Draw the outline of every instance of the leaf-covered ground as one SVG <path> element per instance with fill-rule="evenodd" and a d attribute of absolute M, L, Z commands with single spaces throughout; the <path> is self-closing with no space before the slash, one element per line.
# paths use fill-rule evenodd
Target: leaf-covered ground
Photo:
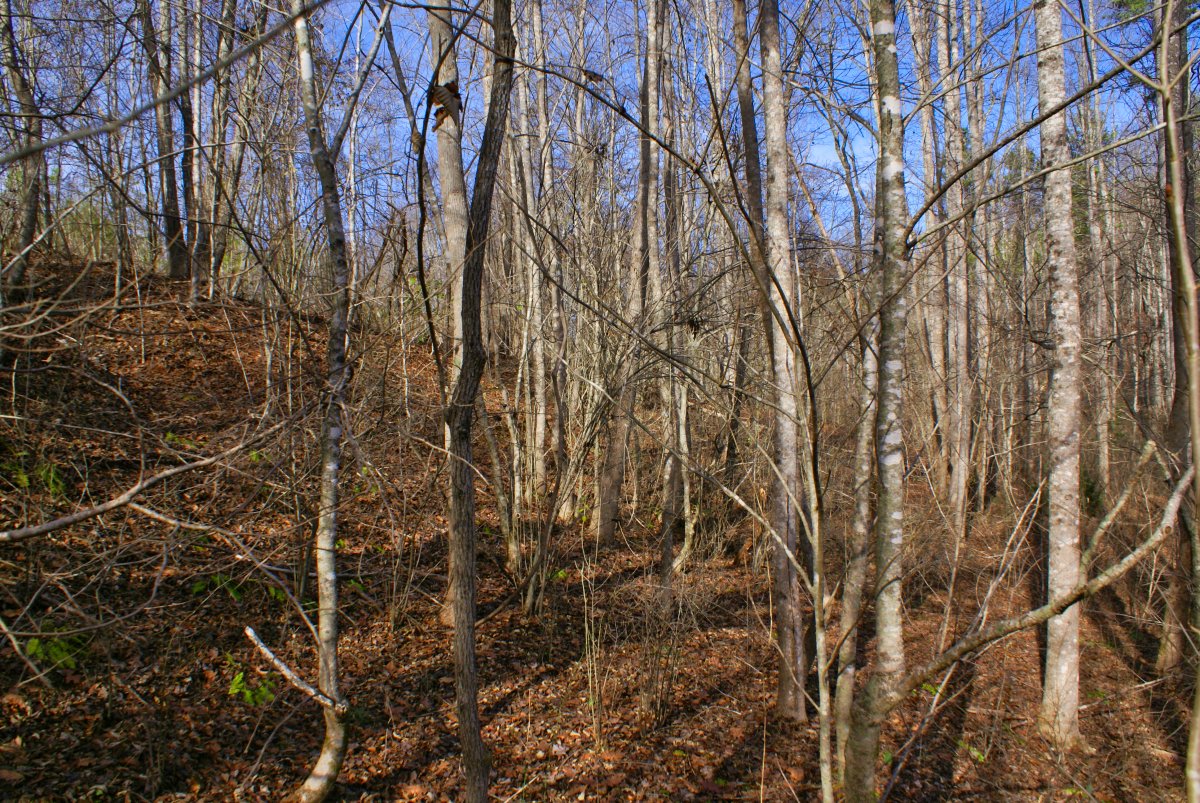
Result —
<path fill-rule="evenodd" d="M 322 737 L 319 708 L 277 675 L 241 632 L 249 626 L 305 677 L 314 674 L 314 646 L 297 610 L 312 608 L 304 552 L 311 528 L 322 333 L 320 319 L 235 301 L 189 307 L 164 283 L 144 281 L 112 301 L 113 276 L 98 268 L 40 328 L 33 354 L 4 362 L 5 400 L 0 422 L 0 528 L 34 522 L 102 501 L 158 470 L 222 450 L 280 423 L 223 463 L 154 487 L 139 503 L 45 537 L 0 548 L 0 687 L 0 798 L 16 800 L 274 800 L 302 779 Z M 813 800 L 818 796 L 817 726 L 777 722 L 770 715 L 775 679 L 767 582 L 752 549 L 723 549 L 730 537 L 753 538 L 750 522 L 725 515 L 708 495 L 701 554 L 678 578 L 670 613 L 655 604 L 653 512 L 628 509 L 623 543 L 596 551 L 584 521 L 554 529 L 555 570 L 539 616 L 523 615 L 506 572 L 491 492 L 481 481 L 480 698 L 497 800 Z M 444 526 L 438 402 L 430 350 L 417 340 L 364 328 L 345 481 L 341 543 L 342 673 L 353 737 L 337 791 L 340 800 L 455 800 L 459 780 L 450 641 L 437 616 L 444 583 Z M 1132 584 L 1089 603 L 1083 643 L 1084 751 L 1058 756 L 1036 734 L 1040 649 L 1034 632 L 1008 638 L 925 688 L 888 722 L 882 772 L 893 800 L 1175 800 L 1181 796 L 1185 692 L 1152 679 L 1153 638 L 1137 628 L 1143 593 Z M 947 545 L 936 537 L 929 499 L 914 491 L 909 500 L 915 543 L 907 585 L 910 657 L 917 661 L 985 616 L 990 621 L 1028 607 L 1040 584 L 1033 535 L 1012 541 L 1013 515 L 998 506 L 977 518 L 947 607 Z M 493 383 L 485 398 L 498 428 L 504 401 Z M 846 512 L 834 498 L 829 531 L 838 539 Z M 1009 572 L 989 597 L 988 588 L 1002 564 Z M 642 486 L 653 484 L 652 468 L 642 467 Z"/>

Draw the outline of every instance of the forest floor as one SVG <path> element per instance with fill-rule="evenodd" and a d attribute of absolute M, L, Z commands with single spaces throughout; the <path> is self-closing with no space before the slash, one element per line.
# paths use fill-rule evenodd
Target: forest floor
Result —
<path fill-rule="evenodd" d="M 0 548 L 0 798 L 14 800 L 274 800 L 302 779 L 321 742 L 320 709 L 278 676 L 242 633 L 249 626 L 305 677 L 314 673 L 314 650 L 289 596 L 312 608 L 294 570 L 308 535 L 304 498 L 313 498 L 313 415 L 300 426 L 271 433 L 222 464 L 155 487 L 140 499 L 148 514 L 125 508 L 48 536 Z M 496 800 L 817 800 L 817 727 L 776 721 L 771 715 L 775 678 L 767 582 L 751 561 L 714 550 L 677 576 L 676 614 L 663 622 L 651 616 L 656 543 L 651 515 L 630 510 L 621 544 L 595 551 L 585 521 L 555 529 L 556 566 L 540 616 L 526 616 L 512 600 L 490 490 L 481 491 L 480 696 Z M 42 350 L 7 371 L 0 421 L 0 528 L 36 521 L 110 498 L 145 474 L 235 445 L 251 426 L 313 402 L 323 343 L 319 321 L 273 316 L 248 302 L 181 304 L 180 288 L 155 279 L 126 288 L 121 303 L 95 309 L 114 279 L 98 267 L 53 315 L 75 322 L 30 341 Z M 348 455 L 340 548 L 343 691 L 350 701 L 351 745 L 336 792 L 340 800 L 455 800 L 459 777 L 449 633 L 437 620 L 446 572 L 436 384 L 428 347 L 369 344 L 379 387 L 363 394 Z M 892 800 L 1174 800 L 1182 798 L 1184 693 L 1152 682 L 1152 639 L 1132 626 L 1137 590 L 1131 588 L 1088 603 L 1083 638 L 1084 750 L 1060 756 L 1038 736 L 1039 644 L 1032 631 L 1007 638 L 924 689 L 886 723 L 884 755 Z M 1009 542 L 1014 514 L 986 512 L 976 517 L 943 635 L 947 575 L 938 571 L 929 501 L 914 491 L 908 500 L 917 542 L 906 588 L 910 660 L 919 660 L 972 623 Z M 988 621 L 1028 608 L 1040 582 L 1032 546 L 1007 553 L 1018 558 L 986 604 Z M 490 384 L 486 403 L 498 422 L 502 400 Z M 256 569 L 250 556 L 267 564 L 274 580 Z"/>

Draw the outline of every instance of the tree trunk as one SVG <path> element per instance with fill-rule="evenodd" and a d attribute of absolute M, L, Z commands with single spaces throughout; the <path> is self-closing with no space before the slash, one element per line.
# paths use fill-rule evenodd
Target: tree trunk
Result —
<path fill-rule="evenodd" d="M 231 160 L 230 156 L 244 151 L 244 137 L 237 136 L 229 147 L 226 142 L 231 114 L 231 91 L 233 70 L 230 66 L 214 76 L 211 106 L 211 143 L 208 149 L 208 159 L 212 180 L 210 184 L 211 193 L 207 200 L 208 237 L 204 246 L 207 262 L 202 266 L 207 275 L 209 297 L 215 292 L 215 285 L 227 246 L 227 227 L 230 221 L 222 218 L 228 200 L 236 196 L 237 177 L 228 174 L 240 172 L 241 156 Z M 220 17 L 217 23 L 217 39 L 216 62 L 223 62 L 231 52 L 235 31 L 234 24 L 237 6 L 234 0 L 222 0 Z M 254 73 L 259 54 L 257 50 L 247 58 L 247 78 Z M 229 204 L 230 218 L 233 210 Z"/>
<path fill-rule="evenodd" d="M 488 797 L 489 760 L 482 737 L 477 698 L 478 682 L 475 651 L 476 589 L 476 545 L 475 498 L 472 440 L 473 411 L 486 358 L 482 335 L 481 306 L 483 271 L 494 186 L 508 119 L 515 41 L 511 26 L 509 0 L 495 0 L 493 10 L 494 58 L 487 117 L 479 157 L 466 232 L 461 294 L 462 362 L 445 414 L 449 443 L 449 569 L 454 630 L 453 649 L 455 668 L 456 705 L 466 778 L 463 799 L 469 803 L 485 803 Z"/>
<path fill-rule="evenodd" d="M 873 325 L 867 336 L 862 337 L 862 345 L 860 418 L 857 429 L 854 457 L 854 510 L 843 589 L 840 634 L 842 641 L 838 654 L 838 673 L 834 704 L 839 771 L 844 780 L 846 746 L 849 737 L 857 667 L 857 639 L 859 622 L 862 612 L 870 559 L 870 535 L 872 508 L 873 450 L 872 438 L 875 422 L 878 370 L 876 355 L 878 344 Z M 866 308 L 873 309 L 877 302 L 874 294 L 866 294 Z"/>
<path fill-rule="evenodd" d="M 874 801 L 874 772 L 886 702 L 905 671 L 901 586 L 903 574 L 901 558 L 904 536 L 905 459 L 902 420 L 905 333 L 907 306 L 905 291 L 908 257 L 905 236 L 908 214 L 905 190 L 904 136 L 895 30 L 895 8 L 892 0 L 871 0 L 870 14 L 879 124 L 879 156 L 876 174 L 876 198 L 875 267 L 881 285 L 878 392 L 875 431 L 877 506 L 875 530 L 876 590 L 876 657 L 873 675 L 854 701 L 850 731 L 845 748 L 844 785 L 848 801 Z"/>
<path fill-rule="evenodd" d="M 1172 303 L 1171 330 L 1174 374 L 1176 378 L 1164 436 L 1165 445 L 1172 455 L 1171 480 L 1175 482 L 1189 463 L 1189 449 L 1192 438 L 1188 397 L 1189 390 L 1186 274 L 1183 266 L 1192 264 L 1192 244 L 1196 236 L 1196 184 L 1192 169 L 1193 130 L 1189 122 L 1176 122 L 1173 133 L 1164 131 L 1163 140 L 1168 172 L 1164 178 L 1168 220 L 1173 213 L 1172 204 L 1179 202 L 1183 236 L 1177 237 L 1171 231 L 1167 239 L 1168 273 Z M 1182 507 L 1173 567 L 1169 571 L 1163 634 L 1156 661 L 1156 669 L 1160 675 L 1166 675 L 1180 668 L 1187 651 L 1187 628 L 1197 604 L 1192 586 L 1193 562 L 1200 558 L 1193 548 L 1196 522 L 1189 506 Z M 1161 81 L 1172 79 L 1186 69 L 1189 47 L 1186 27 L 1182 27 L 1186 15 L 1186 4 L 1173 1 L 1171 8 L 1177 16 L 1172 25 L 1181 28 L 1177 34 L 1168 38 L 1160 70 Z M 1170 111 L 1178 118 L 1183 117 L 1190 103 L 1187 80 L 1177 80 L 1168 93 L 1162 93 L 1163 115 Z M 1179 178 L 1173 181 L 1170 172 L 1174 168 Z M 1172 154 L 1178 155 L 1179 164 L 1172 163 Z"/>
<path fill-rule="evenodd" d="M 1048 599 L 1057 598 L 1076 586 L 1080 578 L 1079 509 L 1081 332 L 1070 168 L 1060 168 L 1049 171 L 1045 179 L 1046 226 L 1052 294 L 1051 327 L 1053 350 L 1049 405 L 1050 477 L 1049 482 Z M 1044 681 L 1039 726 L 1045 736 L 1061 749 L 1069 748 L 1079 741 L 1079 642 L 1080 608 L 1074 605 L 1048 621 Z M 1061 7 L 1053 3 L 1042 3 L 1035 10 L 1038 57 L 1038 96 L 1040 109 L 1051 108 L 1064 100 L 1064 54 Z M 1042 162 L 1049 168 L 1069 162 L 1070 156 L 1066 135 L 1066 115 L 1061 112 L 1040 123 Z"/>
<path fill-rule="evenodd" d="M 634 221 L 633 239 L 626 283 L 628 318 L 630 325 L 635 328 L 633 351 L 635 355 L 641 350 L 636 340 L 643 327 L 648 279 L 657 271 L 658 160 L 653 140 L 658 130 L 660 53 L 657 45 L 659 0 L 650 0 L 647 4 L 646 52 L 640 98 L 642 132 L 639 137 L 639 165 L 638 198 Z M 630 437 L 630 420 L 636 405 L 636 390 L 632 385 L 632 368 L 636 360 L 631 354 L 617 370 L 615 404 L 604 445 L 602 464 L 597 484 L 597 541 L 601 544 L 612 543 L 619 518 L 620 499 L 625 477 L 626 454 Z"/>
<path fill-rule="evenodd" d="M 947 278 L 946 376 L 948 407 L 944 431 L 950 463 L 948 503 L 952 534 L 957 543 L 965 535 L 970 466 L 971 415 L 968 314 L 969 309 L 966 200 L 962 181 L 956 181 L 946 192 L 946 216 L 949 223 L 944 244 Z M 963 167 L 964 151 L 961 103 L 961 86 L 959 9 L 957 0 L 946 0 L 940 4 L 938 35 L 945 95 L 946 174 L 951 177 Z"/>
<path fill-rule="evenodd" d="M 155 107 L 159 173 L 159 194 L 169 278 L 177 280 L 188 278 L 188 255 L 181 218 L 174 160 L 176 151 L 173 119 L 170 103 L 159 103 Z M 151 92 L 157 99 L 169 88 L 171 79 L 170 51 L 161 44 L 154 25 L 150 0 L 138 0 L 143 30 L 143 48 L 146 53 Z M 160 29 L 170 31 L 170 5 L 164 0 L 159 7 Z"/>
<path fill-rule="evenodd" d="M 462 305 L 458 293 L 461 287 L 460 275 L 466 256 L 466 240 L 468 224 L 467 194 L 462 149 L 462 114 L 456 43 L 457 37 L 452 10 L 432 7 L 426 12 L 430 37 L 430 56 L 436 68 L 430 93 L 431 104 L 438 104 L 436 128 L 437 133 L 439 180 L 442 193 L 442 214 L 445 242 L 446 285 L 451 288 L 449 304 L 452 321 L 449 347 L 444 351 L 451 356 L 446 381 L 453 387 L 462 358 Z"/>
<path fill-rule="evenodd" d="M 336 557 L 338 498 L 344 407 L 349 376 L 346 363 L 350 301 L 349 267 L 338 184 L 333 158 L 327 147 L 319 107 L 311 44 L 303 0 L 291 0 L 300 77 L 300 88 L 310 153 L 321 187 L 322 208 L 332 274 L 333 293 L 327 354 L 326 409 L 322 427 L 320 505 L 315 542 L 318 598 L 318 630 L 319 690 L 329 699 L 344 705 L 338 686 L 338 606 Z M 337 708 L 324 707 L 325 733 L 321 752 L 306 781 L 290 797 L 298 803 L 317 803 L 330 795 L 344 759 L 347 743 L 346 726 Z"/>
<path fill-rule="evenodd" d="M 17 41 L 13 17 L 12 0 L 3 0 L 0 4 L 0 36 L 4 37 L 0 51 L 0 63 L 10 78 L 24 122 L 26 147 L 36 146 L 42 140 L 42 120 L 33 92 L 32 75 L 27 75 L 23 55 Z M 44 155 L 40 151 L 22 161 L 20 168 L 21 183 L 20 224 L 15 250 L 16 254 L 1 286 L 20 286 L 25 282 L 28 254 L 35 240 L 40 203 L 42 175 L 44 168 Z M 0 291 L 0 307 L 4 302 L 5 293 Z"/>
<path fill-rule="evenodd" d="M 944 275 L 945 241 L 936 241 L 929 247 L 935 251 L 929 261 L 931 269 L 925 271 L 918 303 L 922 333 L 928 354 L 931 376 L 930 411 L 932 445 L 929 458 L 932 468 L 935 487 L 939 494 L 947 493 L 949 485 L 948 379 L 946 349 L 946 280 Z M 909 15 L 915 52 L 918 85 L 922 99 L 918 112 L 921 133 L 924 194 L 927 204 L 938 189 L 938 139 L 934 123 L 934 82 L 931 32 L 929 28 L 929 15 L 933 9 L 926 10 L 922 4 L 913 3 Z M 939 226 L 944 218 L 940 206 L 935 204 L 929 214 L 931 228 Z"/>
<path fill-rule="evenodd" d="M 800 563 L 804 571 L 812 571 L 799 528 L 803 495 L 799 468 L 798 433 L 801 410 L 796 394 L 798 383 L 796 350 L 783 322 L 797 319 L 794 271 L 791 258 L 788 216 L 788 180 L 790 157 L 787 142 L 787 102 L 783 78 L 777 0 L 763 0 L 760 7 L 760 43 L 763 71 L 763 106 L 766 150 L 765 215 L 765 280 L 773 347 L 771 351 L 772 381 L 777 393 L 774 420 L 773 460 L 777 474 L 773 493 L 772 522 L 777 538 L 774 561 L 777 621 L 781 659 L 776 705 L 778 715 L 803 722 L 807 717 L 804 691 L 808 661 L 805 652 L 805 624 L 801 609 L 801 582 L 796 564 Z"/>

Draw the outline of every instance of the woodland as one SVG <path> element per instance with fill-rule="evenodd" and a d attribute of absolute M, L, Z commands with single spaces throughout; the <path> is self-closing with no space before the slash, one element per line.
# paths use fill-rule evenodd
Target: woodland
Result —
<path fill-rule="evenodd" d="M 1195 265 L 1200 227 L 1195 5 L 1175 0 L 498 0 L 430 5 L 377 0 L 0 0 L 0 797 L 11 800 L 398 800 L 1200 801 L 1200 441 L 1200 312 Z"/>

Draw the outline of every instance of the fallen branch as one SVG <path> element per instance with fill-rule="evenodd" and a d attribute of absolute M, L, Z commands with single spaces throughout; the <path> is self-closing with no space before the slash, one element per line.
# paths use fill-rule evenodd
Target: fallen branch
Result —
<path fill-rule="evenodd" d="M 104 514 L 128 505 L 141 494 L 166 480 L 188 472 L 213 465 L 242 450 L 250 444 L 282 426 L 283 421 L 249 439 L 244 439 L 234 446 L 210 457 L 176 466 L 141 480 L 122 493 L 100 504 L 40 524 L 0 531 L 0 544 L 16 543 L 33 537 L 41 536 Z"/>
<path fill-rule="evenodd" d="M 1076 585 L 1070 592 L 1026 613 L 999 621 L 989 628 L 966 635 L 941 654 L 922 666 L 909 673 L 889 692 L 879 714 L 884 714 L 891 710 L 929 678 L 987 645 L 1021 630 L 1041 624 L 1083 599 L 1093 596 L 1122 577 L 1167 538 L 1173 530 L 1177 514 L 1195 473 L 1195 466 L 1189 466 L 1174 488 L 1156 528 L 1147 539 L 1122 559 L 1092 579 Z"/>
<path fill-rule="evenodd" d="M 290 568 L 273 566 L 258 558 L 250 547 L 243 542 L 239 534 L 218 526 L 176 518 L 134 502 L 130 502 L 127 507 L 151 519 L 179 529 L 213 534 L 236 550 L 234 557 L 238 560 L 247 560 L 253 563 L 256 569 L 264 574 L 278 590 L 282 592 L 297 611 L 315 639 L 317 634 L 301 603 L 292 592 L 288 584 L 279 579 L 279 574 L 294 572 Z"/>
<path fill-rule="evenodd" d="M 289 666 L 270 650 L 250 626 L 246 626 L 244 630 L 245 635 L 251 640 L 265 657 L 294 687 L 324 707 L 331 709 L 340 717 L 345 715 L 349 709 L 346 700 L 334 700 L 306 682 Z"/>
<path fill-rule="evenodd" d="M 13 543 L 52 532 L 95 517 L 127 505 L 148 489 L 174 476 L 214 464 L 236 449 L 198 461 L 177 466 L 142 480 L 119 495 L 101 504 L 39 524 L 8 530 L 0 531 L 0 543 Z"/>

